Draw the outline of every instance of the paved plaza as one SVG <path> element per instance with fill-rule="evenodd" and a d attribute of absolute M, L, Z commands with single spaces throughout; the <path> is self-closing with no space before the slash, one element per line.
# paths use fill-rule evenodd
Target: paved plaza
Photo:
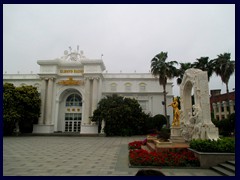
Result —
<path fill-rule="evenodd" d="M 20 136 L 16 137 L 3 137 L 3 175 L 6 176 L 134 176 L 139 169 L 140 168 L 129 168 L 128 163 L 128 143 L 137 140 L 143 140 L 146 136 L 120 137 L 96 137 L 74 136 Z M 209 169 L 189 169 L 183 168 L 179 169 L 167 168 L 162 168 L 161 171 L 167 176 L 219 176 L 219 174 Z M 155 168 L 159 170 L 161 168 Z"/>

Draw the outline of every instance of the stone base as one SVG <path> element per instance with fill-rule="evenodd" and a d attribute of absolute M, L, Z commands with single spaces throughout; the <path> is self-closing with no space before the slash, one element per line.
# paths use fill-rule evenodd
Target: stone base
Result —
<path fill-rule="evenodd" d="M 157 138 L 156 136 L 152 136 L 148 135 L 147 138 L 147 142 L 155 142 L 153 141 L 158 139 Z"/>
<path fill-rule="evenodd" d="M 154 140 L 154 141 L 156 148 L 161 148 L 172 147 L 172 142 L 171 141 L 165 142 L 160 141 L 158 140 Z"/>
<path fill-rule="evenodd" d="M 34 124 L 33 129 L 33 133 L 53 133 L 54 131 L 54 125 L 44 125 Z"/>
<path fill-rule="evenodd" d="M 81 125 L 81 130 L 80 134 L 98 134 L 98 125 L 93 125 L 89 124 L 87 125 Z"/>
<path fill-rule="evenodd" d="M 235 153 L 217 153 L 203 152 L 199 152 L 190 148 L 187 148 L 194 153 L 195 157 L 197 157 L 199 159 L 200 163 L 200 167 L 203 168 L 209 168 L 213 166 L 215 166 L 221 163 L 223 163 L 227 161 L 235 161 Z"/>
<path fill-rule="evenodd" d="M 170 138 L 171 142 L 185 142 L 184 138 L 181 136 L 180 126 L 174 126 L 176 127 L 171 127 L 171 134 Z"/>

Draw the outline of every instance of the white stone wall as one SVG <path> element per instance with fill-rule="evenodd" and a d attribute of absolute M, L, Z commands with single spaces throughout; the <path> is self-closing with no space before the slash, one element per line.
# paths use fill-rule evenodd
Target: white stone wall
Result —
<path fill-rule="evenodd" d="M 159 83 L 158 78 L 153 77 L 151 73 L 118 73 L 112 74 L 104 73 L 103 76 L 103 85 L 102 90 L 103 96 L 114 94 L 118 94 L 122 96 L 133 98 L 137 99 L 137 100 L 142 102 L 145 101 L 146 103 L 146 108 L 144 111 L 147 113 L 149 113 L 154 116 L 154 115 L 159 114 L 164 114 L 164 107 L 162 103 L 162 101 L 164 101 L 163 91 L 163 87 L 159 85 Z M 172 81 L 169 80 L 169 81 L 166 87 L 166 91 L 168 92 L 167 97 L 167 105 L 171 103 L 173 98 L 172 91 Z M 173 112 L 172 108 L 167 108 L 167 113 L 170 117 L 170 121 L 172 121 L 173 116 Z M 126 87 L 125 89 L 126 84 L 130 84 L 131 86 L 131 91 L 126 91 Z M 143 92 L 140 87 L 141 83 L 145 85 L 145 89 Z M 116 85 L 116 90 L 112 90 L 111 85 L 112 87 L 112 84 Z"/>
<path fill-rule="evenodd" d="M 35 87 L 37 87 L 37 88 L 40 93 L 41 81 L 38 75 L 34 74 L 3 74 L 3 83 L 7 82 L 10 83 L 14 84 L 17 88 L 18 87 L 26 85 L 31 85 Z"/>
<path fill-rule="evenodd" d="M 45 96 L 40 96 L 48 101 L 44 101 L 46 106 L 42 112 L 44 112 L 44 116 L 38 121 L 42 123 L 37 127 L 33 128 L 38 132 L 46 133 L 52 131 L 64 131 L 65 103 L 67 96 L 74 92 L 79 93 L 82 97 L 83 101 L 82 112 L 82 123 L 85 123 L 82 130 L 86 134 L 90 125 L 88 118 L 92 113 L 96 106 L 96 102 L 100 101 L 102 97 L 116 93 L 120 95 L 137 99 L 144 108 L 144 111 L 153 115 L 160 114 L 164 114 L 164 107 L 161 102 L 164 101 L 163 94 L 163 88 L 159 85 L 158 78 L 153 77 L 151 73 L 103 73 L 105 67 L 102 60 L 87 60 L 85 59 L 81 61 L 64 61 L 61 59 L 56 59 L 54 60 L 40 60 L 36 62 L 40 65 L 40 74 L 3 74 L 3 83 L 7 82 L 12 83 L 16 86 L 28 85 L 32 85 L 38 88 L 38 91 L 41 92 L 41 86 L 51 87 L 52 90 L 45 89 Z M 75 80 L 80 81 L 85 83 L 78 85 L 62 85 L 57 83 L 63 80 L 68 80 L 69 76 Z M 171 103 L 173 98 L 172 91 L 172 82 L 169 81 L 166 88 L 167 92 L 167 104 Z M 173 114 L 172 108 L 168 108 L 167 112 L 170 117 L 170 121 L 172 120 Z M 89 91 L 85 89 L 87 80 L 90 82 Z M 114 82 L 116 89 L 114 92 L 111 86 Z M 86 92 L 90 93 L 90 99 L 87 99 Z M 126 84 L 131 87 L 126 88 Z M 43 128 L 45 124 L 46 129 Z M 48 109 L 49 106 L 51 110 Z"/>

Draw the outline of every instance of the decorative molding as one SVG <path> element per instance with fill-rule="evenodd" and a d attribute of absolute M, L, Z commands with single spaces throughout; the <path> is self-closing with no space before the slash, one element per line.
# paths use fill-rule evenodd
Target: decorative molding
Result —
<path fill-rule="evenodd" d="M 84 81 L 78 80 L 73 80 L 72 76 L 71 78 L 70 76 L 68 80 L 63 80 L 58 82 L 57 84 L 64 85 L 83 85 L 84 83 Z"/>

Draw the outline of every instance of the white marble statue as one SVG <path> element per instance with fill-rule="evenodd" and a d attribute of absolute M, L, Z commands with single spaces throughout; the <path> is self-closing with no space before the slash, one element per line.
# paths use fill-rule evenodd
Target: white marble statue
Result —
<path fill-rule="evenodd" d="M 217 140 L 219 137 L 218 130 L 212 122 L 211 120 L 210 109 L 209 91 L 208 84 L 207 72 L 192 68 L 185 71 L 183 78 L 183 80 L 180 86 L 181 108 L 180 118 L 181 120 L 181 134 L 186 141 L 189 141 L 193 139 L 212 139 Z M 195 105 L 192 105 L 191 94 L 192 96 L 192 89 L 194 93 L 194 97 Z"/>

